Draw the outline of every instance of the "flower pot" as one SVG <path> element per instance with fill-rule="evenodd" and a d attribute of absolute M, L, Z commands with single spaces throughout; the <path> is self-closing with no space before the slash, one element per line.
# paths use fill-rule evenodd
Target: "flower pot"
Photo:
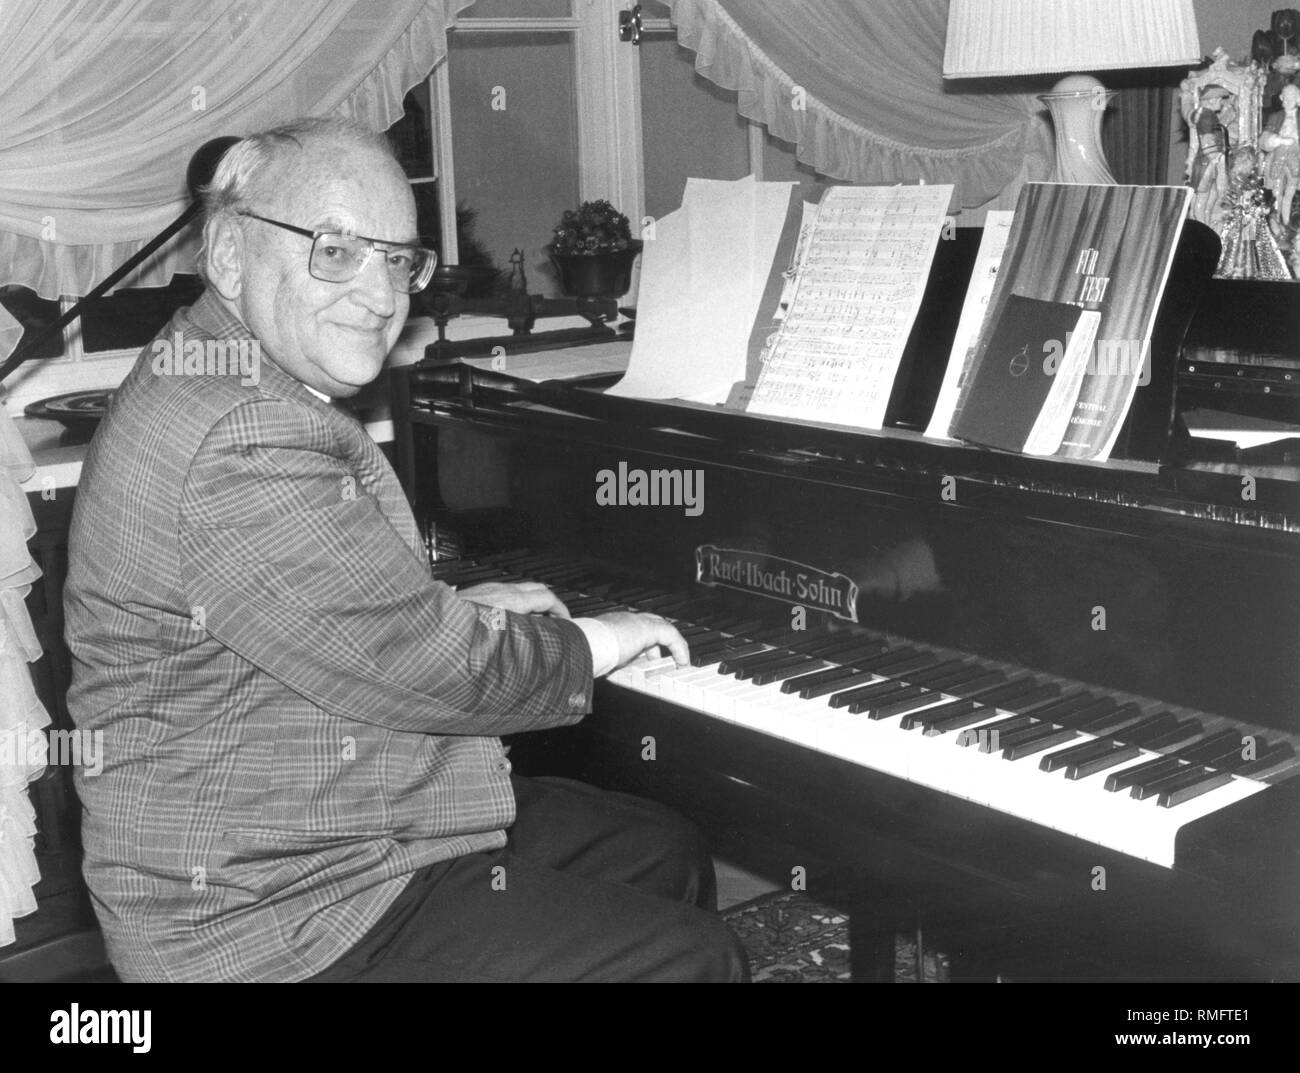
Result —
<path fill-rule="evenodd" d="M 632 266 L 643 245 L 641 241 L 635 240 L 625 249 L 592 254 L 573 254 L 551 253 L 551 259 L 555 267 L 564 293 L 571 296 L 619 298 L 630 290 Z"/>

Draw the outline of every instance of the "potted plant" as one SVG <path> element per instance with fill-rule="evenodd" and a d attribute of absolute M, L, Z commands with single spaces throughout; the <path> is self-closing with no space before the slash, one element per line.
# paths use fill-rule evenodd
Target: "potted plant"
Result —
<path fill-rule="evenodd" d="M 605 200 L 583 202 L 578 209 L 565 211 L 548 248 L 565 294 L 574 296 L 616 298 L 626 294 L 630 287 L 632 266 L 643 245 L 642 241 L 632 238 L 629 219 Z"/>

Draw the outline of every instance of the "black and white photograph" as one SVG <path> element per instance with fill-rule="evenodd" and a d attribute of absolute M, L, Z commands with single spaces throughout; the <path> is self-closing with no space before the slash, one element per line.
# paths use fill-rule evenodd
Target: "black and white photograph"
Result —
<path fill-rule="evenodd" d="M 306 1062 L 347 1017 L 487 1028 L 516 1005 L 408 985 L 563 983 L 985 985 L 867 992 L 876 1021 L 941 1049 L 1018 1010 L 1004 1053 L 1029 1055 L 1067 1029 L 1079 1055 L 1247 1049 L 1282 1038 L 1282 985 L 1300 979 L 1300 10 L 1251 0 L 8 0 L 0 5 L 0 974 L 14 1056 L 187 1055 L 219 1025 L 275 1035 L 269 1054 Z M 838 1020 L 850 992 L 794 991 L 787 1021 Z M 262 998 L 236 984 L 350 984 Z M 714 1024 L 739 1024 L 745 998 L 727 998 Z M 364 1056 L 380 1037 L 345 1033 Z"/>

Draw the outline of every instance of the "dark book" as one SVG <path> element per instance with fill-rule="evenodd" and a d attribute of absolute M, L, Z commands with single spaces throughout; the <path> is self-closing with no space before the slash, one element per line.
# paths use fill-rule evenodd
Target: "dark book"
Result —
<path fill-rule="evenodd" d="M 1040 455 L 1053 453 L 1059 448 L 1075 404 L 1098 316 L 1070 303 L 1030 298 L 1015 294 L 1010 295 L 982 350 L 981 358 L 963 389 L 964 404 L 952 422 L 952 435 L 969 441 L 1006 450 Z"/>
<path fill-rule="evenodd" d="M 955 436 L 970 387 L 979 382 L 984 354 L 1013 296 L 1069 303 L 1100 314 L 1096 337 L 1057 455 L 1061 457 L 1104 460 L 1109 454 L 1138 389 L 1150 380 L 1149 353 L 1152 332 L 1188 208 L 1191 190 L 1183 187 L 1029 183 L 1021 193 L 977 345 L 973 349 L 950 428 Z"/>

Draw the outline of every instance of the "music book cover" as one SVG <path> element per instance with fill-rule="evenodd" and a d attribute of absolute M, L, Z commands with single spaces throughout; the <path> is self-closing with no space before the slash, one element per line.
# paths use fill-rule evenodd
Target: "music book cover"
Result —
<path fill-rule="evenodd" d="M 1096 337 L 1057 457 L 1104 460 L 1109 456 L 1137 389 L 1150 380 L 1149 349 L 1154 324 L 1190 202 L 1191 190 L 1184 187 L 1030 183 L 1023 188 L 981 332 L 962 384 L 951 428 L 955 430 L 1011 296 L 1072 304 L 1099 314 Z"/>
<path fill-rule="evenodd" d="M 1098 316 L 1069 303 L 1040 300 L 1012 294 L 988 340 L 982 362 L 967 386 L 965 403 L 952 426 L 952 434 L 965 440 L 1012 451 L 1041 455 L 1054 453 L 1060 446 L 1076 400 Z"/>

